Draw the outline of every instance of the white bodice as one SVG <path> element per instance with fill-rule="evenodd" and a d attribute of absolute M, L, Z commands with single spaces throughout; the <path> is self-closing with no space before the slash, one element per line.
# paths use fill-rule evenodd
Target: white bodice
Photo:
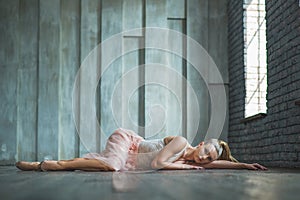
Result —
<path fill-rule="evenodd" d="M 165 146 L 163 139 L 155 139 L 153 140 L 143 140 L 139 143 L 138 152 L 139 153 L 145 153 L 159 151 Z"/>
<path fill-rule="evenodd" d="M 156 139 L 152 140 L 144 140 L 139 143 L 137 158 L 136 163 L 136 169 L 147 170 L 152 169 L 151 167 L 151 163 L 161 150 L 165 147 L 164 140 L 162 139 Z M 173 162 L 180 158 L 181 157 L 188 146 L 188 142 L 187 145 L 179 152 L 175 154 L 167 161 L 172 162 Z"/>

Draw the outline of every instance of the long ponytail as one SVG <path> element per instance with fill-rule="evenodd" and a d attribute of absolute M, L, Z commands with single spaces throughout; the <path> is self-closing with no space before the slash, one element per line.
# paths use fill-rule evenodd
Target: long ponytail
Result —
<path fill-rule="evenodd" d="M 219 157 L 218 160 L 225 160 L 233 162 L 237 162 L 236 163 L 239 161 L 235 159 L 231 154 L 231 152 L 229 147 L 227 143 L 221 140 L 219 140 L 219 144 L 222 148 L 223 149 L 222 153 Z"/>

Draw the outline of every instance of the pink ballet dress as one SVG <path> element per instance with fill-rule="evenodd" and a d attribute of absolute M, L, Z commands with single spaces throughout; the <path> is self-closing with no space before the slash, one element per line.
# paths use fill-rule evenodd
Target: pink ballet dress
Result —
<path fill-rule="evenodd" d="M 116 130 L 115 130 L 113 134 L 107 139 L 105 150 L 100 153 L 89 153 L 84 155 L 83 157 L 86 158 L 93 159 L 97 159 L 105 162 L 111 166 L 117 171 L 122 170 L 129 170 L 134 168 L 135 162 L 135 157 L 131 155 L 136 155 L 138 152 L 138 147 L 140 142 L 145 139 L 140 136 L 133 132 L 133 131 L 121 128 L 120 128 Z"/>
<path fill-rule="evenodd" d="M 130 130 L 120 128 L 115 130 L 113 134 L 108 138 L 106 145 L 105 150 L 100 153 L 88 153 L 82 157 L 92 159 L 97 159 L 105 162 L 111 166 L 117 171 L 138 170 L 147 170 L 151 169 L 151 163 L 160 151 L 165 145 L 163 139 L 146 140 L 141 137 L 134 132 Z M 189 144 L 187 143 L 186 147 L 179 152 L 173 155 L 168 161 L 173 162 L 179 158 L 183 154 Z"/>

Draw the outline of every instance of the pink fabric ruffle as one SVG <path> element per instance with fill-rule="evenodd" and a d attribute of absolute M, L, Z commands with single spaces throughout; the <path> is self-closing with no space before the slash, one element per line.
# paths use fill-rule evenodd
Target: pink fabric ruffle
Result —
<path fill-rule="evenodd" d="M 116 171 L 123 170 L 134 170 L 136 163 L 136 156 L 138 153 L 138 149 L 139 143 L 144 139 L 132 131 L 126 129 L 120 128 L 115 130 L 113 134 L 108 138 L 106 145 L 105 150 L 100 153 L 88 153 L 82 157 L 92 159 L 97 159 L 105 162 L 113 167 Z"/>

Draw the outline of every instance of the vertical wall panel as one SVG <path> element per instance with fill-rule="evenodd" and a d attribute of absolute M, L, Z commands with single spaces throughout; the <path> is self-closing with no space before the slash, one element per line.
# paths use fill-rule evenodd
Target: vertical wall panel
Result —
<path fill-rule="evenodd" d="M 167 8 L 168 18 L 184 18 L 186 17 L 185 8 L 185 1 L 187 0 L 167 0 Z"/>
<path fill-rule="evenodd" d="M 185 81 L 184 82 L 185 77 L 183 75 L 183 59 L 184 45 L 183 40 L 181 40 L 174 42 L 173 38 L 168 38 L 168 48 L 176 50 L 181 54 L 177 55 L 169 52 L 167 56 L 168 60 L 168 66 L 170 69 L 170 73 L 166 75 L 166 77 L 168 84 L 169 92 L 166 96 L 166 112 L 168 117 L 166 121 L 167 131 L 168 129 L 168 134 L 185 136 L 185 133 L 182 128 L 186 118 L 182 118 L 182 114 L 185 108 L 184 102 L 185 104 L 184 98 L 182 95 L 182 85 Z M 168 28 L 182 33 L 185 28 L 185 19 L 169 19 L 168 22 Z"/>
<path fill-rule="evenodd" d="M 199 110 L 195 110 L 195 107 L 192 102 L 193 97 L 191 91 L 187 90 L 187 133 L 189 141 L 194 140 L 193 144 L 195 145 L 201 140 L 203 140 L 208 127 L 209 119 L 209 96 L 207 88 L 203 78 L 206 77 L 208 80 L 208 63 L 206 63 L 207 59 L 204 55 L 194 55 L 190 48 L 190 44 L 188 42 L 187 47 L 187 51 L 188 61 L 190 56 L 197 56 L 201 59 L 203 58 L 203 62 L 201 61 L 201 66 L 204 73 L 202 75 L 194 68 L 197 67 L 190 64 L 187 65 L 187 75 L 188 83 L 190 83 L 197 96 L 197 100 L 199 105 Z M 208 50 L 208 0 L 187 0 L 187 35 L 192 38 L 201 45 L 204 49 Z M 199 126 L 196 133 L 193 132 L 195 124 Z M 200 115 L 200 121 L 198 122 L 196 117 L 198 112 Z"/>
<path fill-rule="evenodd" d="M 186 126 L 186 115 L 182 116 L 186 113 L 186 103 L 185 99 L 186 97 L 182 95 L 187 89 L 182 87 L 185 82 L 184 67 L 185 67 L 184 58 L 184 54 L 186 51 L 185 40 L 184 36 L 186 28 L 185 0 L 167 0 L 167 11 L 168 29 L 170 29 L 182 33 L 182 39 L 174 42 L 174 37 L 168 37 L 168 48 L 173 51 L 168 54 L 168 67 L 176 72 L 177 76 L 175 76 L 171 73 L 167 75 L 168 85 L 170 92 L 166 97 L 167 99 L 166 108 L 167 106 L 166 112 L 168 117 L 166 122 L 167 130 L 168 130 L 167 134 L 176 135 L 181 135 L 186 137 L 186 131 L 184 127 Z M 173 52 L 176 50 L 180 55 L 175 55 Z"/>
<path fill-rule="evenodd" d="M 212 57 L 222 76 L 224 83 L 228 84 L 228 72 L 227 67 L 228 63 L 227 48 L 227 11 L 227 5 L 226 1 L 210 0 L 209 3 L 209 17 L 208 21 L 209 27 L 208 31 L 209 35 L 208 51 L 211 57 Z M 214 76 L 214 72 L 210 66 L 209 68 L 209 79 L 211 83 L 215 83 L 216 81 Z"/>
<path fill-rule="evenodd" d="M 97 92 L 94 88 L 88 86 L 97 81 L 97 76 L 100 72 L 100 67 L 96 67 L 93 72 L 89 73 L 84 73 L 80 78 L 81 85 L 80 86 L 80 113 L 79 136 L 81 140 L 80 147 L 80 153 L 81 155 L 90 151 L 96 152 L 99 151 L 100 145 L 100 140 L 99 133 L 97 133 L 97 123 L 96 116 L 93 116 L 93 110 L 95 107 L 87 106 L 88 99 L 93 98 L 93 97 L 98 99 Z M 91 51 L 97 46 L 100 41 L 100 0 L 81 1 L 81 53 L 81 63 L 85 60 Z M 93 57 L 89 62 L 93 64 L 97 64 L 98 62 L 97 58 Z M 93 93 L 94 97 L 87 96 L 85 95 Z"/>
<path fill-rule="evenodd" d="M 39 93 L 38 102 L 38 160 L 49 159 L 58 159 L 58 92 L 59 70 L 60 63 L 59 62 L 59 52 L 58 50 L 59 46 L 60 0 L 55 0 L 51 1 L 45 0 L 40 0 L 40 16 L 39 39 L 39 70 L 38 95 Z"/>
<path fill-rule="evenodd" d="M 122 58 L 122 63 L 123 65 L 122 74 L 123 72 L 122 81 L 119 83 L 123 86 L 116 88 L 122 90 L 122 113 L 118 116 L 122 119 L 118 119 L 121 123 L 122 127 L 134 130 L 136 132 L 138 132 L 138 128 L 139 110 L 138 111 L 139 99 L 138 90 L 139 72 L 138 68 L 139 62 L 139 54 L 138 50 L 128 54 Z M 139 44 L 139 37 L 127 37 L 123 39 L 123 52 L 128 50 L 125 48 L 130 48 L 134 47 L 138 48 Z"/>
<path fill-rule="evenodd" d="M 0 41 L 1 46 L 0 51 L 0 77 L 0 113 L 1 111 L 0 120 L 0 124 L 1 128 L 0 133 L 0 159 L 2 164 L 11 163 L 15 160 L 16 146 L 16 118 L 17 114 L 16 103 L 17 79 L 17 71 L 19 59 L 18 56 L 18 22 L 19 0 L 8 1 L 2 0 L 0 2 L 0 30 L 1 34 Z"/>
<path fill-rule="evenodd" d="M 124 99 L 122 102 L 122 115 L 120 115 L 122 123 L 122 127 L 130 129 L 141 135 L 143 135 L 138 128 L 140 119 L 143 115 L 143 111 L 139 111 L 139 104 L 141 103 L 139 97 L 139 73 L 142 68 L 143 67 L 139 66 L 140 62 L 141 51 L 139 49 L 140 42 L 144 41 L 143 32 L 142 30 L 132 31 L 132 29 L 141 29 L 143 25 L 143 2 L 140 0 L 131 0 L 127 1 L 123 1 L 123 32 L 123 44 L 122 49 L 124 53 L 133 49 L 137 49 L 132 52 L 123 56 L 122 59 L 122 74 L 123 74 L 121 83 L 122 85 L 122 99 Z M 131 32 L 125 32 L 129 30 Z M 141 115 L 138 113 L 141 112 Z"/>
<path fill-rule="evenodd" d="M 146 125 L 145 134 L 145 138 L 160 138 L 165 136 L 169 134 L 166 125 L 166 121 L 168 117 L 166 114 L 166 106 L 167 102 L 166 95 L 168 91 L 167 88 L 155 83 L 145 85 L 145 127 Z M 156 49 L 146 49 L 145 64 L 146 62 L 145 73 L 145 82 L 152 82 L 154 78 L 162 79 L 166 78 L 167 70 L 158 66 L 162 65 L 167 66 L 167 53 Z M 154 27 L 167 28 L 167 0 L 150 0 L 146 2 L 146 27 Z M 145 44 L 147 48 L 150 44 L 154 42 L 162 44 L 167 45 L 168 40 L 160 35 L 154 35 L 146 31 L 145 40 Z M 155 66 L 156 70 L 153 68 Z"/>
<path fill-rule="evenodd" d="M 19 60 L 18 79 L 17 102 L 17 156 L 18 154 L 17 160 L 24 160 L 33 161 L 37 159 L 37 154 L 36 150 L 37 144 L 37 140 L 36 136 L 37 132 L 37 93 L 38 53 L 38 27 L 39 17 L 38 13 L 39 8 L 39 4 L 38 0 L 21 1 L 19 12 L 20 17 L 19 22 L 19 54 L 20 62 Z"/>
<path fill-rule="evenodd" d="M 226 92 L 228 89 L 228 68 L 227 45 L 227 1 L 210 0 L 208 9 L 209 13 L 208 24 L 209 22 L 209 27 L 208 31 L 209 35 L 208 50 L 209 54 L 212 58 L 215 63 L 218 70 L 224 82 L 225 83 L 220 83 L 216 77 L 216 72 L 210 64 L 209 69 L 209 84 L 210 91 L 217 92 L 221 92 L 221 90 L 225 88 L 221 87 L 225 84 Z M 227 140 L 228 126 L 228 113 L 227 111 L 224 127 L 221 135 L 221 139 Z M 215 105 L 228 108 L 228 95 L 225 103 L 222 98 L 215 98 L 210 101 L 215 101 Z M 216 130 L 212 130 L 211 137 L 218 137 L 219 130 L 215 129 Z M 220 115 L 220 112 L 215 114 Z M 212 127 L 216 128 L 217 126 Z M 220 110 L 221 109 L 215 109 Z"/>
<path fill-rule="evenodd" d="M 127 1 L 123 1 L 123 13 L 122 11 L 123 16 L 122 17 L 123 31 L 142 28 L 143 24 L 143 0 L 125 0 Z M 136 32 L 131 32 L 131 36 L 143 36 L 143 34 L 141 30 L 140 30 Z"/>
<path fill-rule="evenodd" d="M 59 86 L 59 128 L 58 126 L 59 138 L 58 140 L 59 144 L 59 159 L 70 159 L 78 156 L 78 136 L 75 127 L 72 112 L 72 91 L 75 79 L 76 72 L 79 68 L 80 57 L 79 53 L 80 47 L 80 34 L 79 30 L 80 24 L 80 0 L 61 0 L 60 32 L 60 63 Z"/>
<path fill-rule="evenodd" d="M 104 135 L 101 135 L 101 137 L 107 137 L 117 128 L 121 126 L 122 121 L 117 121 L 114 119 L 119 119 L 118 117 L 113 115 L 112 108 L 112 95 L 116 92 L 114 87 L 120 79 L 122 75 L 122 61 L 120 57 L 108 66 L 102 66 L 102 69 L 106 67 L 106 71 L 103 72 L 101 79 L 101 127 L 103 131 Z M 102 7 L 101 40 L 104 41 L 110 37 L 114 35 L 122 32 L 122 1 L 116 0 L 109 1 L 102 1 Z M 118 43 L 114 48 L 101 49 L 101 63 L 107 63 L 106 60 L 109 55 L 122 55 L 122 43 Z M 122 98 L 121 93 L 116 93 L 115 105 L 119 105 L 115 109 L 115 115 L 120 115 L 122 112 Z M 105 144 L 105 138 L 101 143 L 101 148 L 104 148 Z"/>

